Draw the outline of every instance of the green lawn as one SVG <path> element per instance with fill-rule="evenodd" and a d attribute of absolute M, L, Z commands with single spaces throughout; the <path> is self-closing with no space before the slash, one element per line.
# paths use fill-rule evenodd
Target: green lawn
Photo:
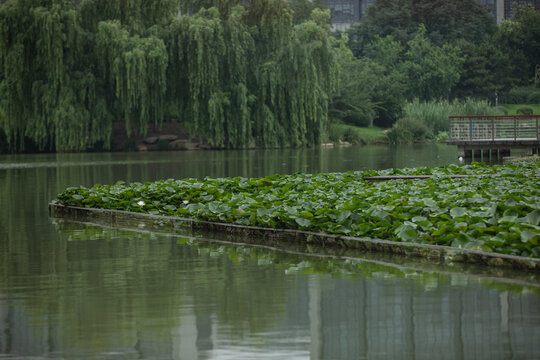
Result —
<path fill-rule="evenodd" d="M 540 114 L 540 104 L 502 104 L 498 106 L 502 111 L 502 109 L 506 110 L 508 115 L 516 115 L 519 108 L 527 107 L 532 109 L 533 110 L 533 114 Z"/>
<path fill-rule="evenodd" d="M 330 124 L 329 139 L 330 142 L 341 140 L 359 144 L 387 143 L 388 140 L 382 129 L 377 127 L 359 127 L 338 122 Z"/>

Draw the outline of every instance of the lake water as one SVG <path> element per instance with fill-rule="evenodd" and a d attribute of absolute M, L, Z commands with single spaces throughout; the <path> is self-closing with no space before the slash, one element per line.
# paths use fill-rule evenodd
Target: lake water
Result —
<path fill-rule="evenodd" d="M 443 145 L 417 145 L 395 147 L 373 146 L 326 149 L 275 150 L 255 151 L 63 154 L 0 156 L 0 359 L 135 359 L 532 359 L 540 357 L 540 285 L 530 274 L 510 274 L 497 270 L 488 272 L 424 267 L 412 263 L 375 256 L 322 254 L 312 250 L 301 253 L 296 249 L 272 249 L 125 231 L 71 223 L 58 223 L 48 218 L 47 203 L 68 186 L 113 183 L 117 181 L 150 181 L 165 178 L 245 176 L 263 176 L 277 173 L 320 172 L 444 165 L 457 162 L 457 149 Z"/>

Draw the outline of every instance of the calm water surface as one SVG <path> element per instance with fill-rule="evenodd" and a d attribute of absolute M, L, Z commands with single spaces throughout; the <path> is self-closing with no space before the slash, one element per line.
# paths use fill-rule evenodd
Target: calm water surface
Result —
<path fill-rule="evenodd" d="M 442 145 L 253 151 L 77 154 L 0 156 L 0 358 L 15 359 L 65 358 L 70 359 L 318 359 L 533 359 L 540 357 L 540 287 L 536 278 L 527 275 L 509 276 L 499 274 L 455 273 L 449 269 L 416 268 L 412 263 L 390 266 L 373 257 L 323 256 L 286 251 L 131 232 L 86 225 L 54 222 L 48 218 L 47 203 L 66 187 L 119 181 L 150 181 L 165 178 L 244 176 L 263 176 L 277 173 L 320 172 L 444 165 L 456 162 L 456 149 Z"/>

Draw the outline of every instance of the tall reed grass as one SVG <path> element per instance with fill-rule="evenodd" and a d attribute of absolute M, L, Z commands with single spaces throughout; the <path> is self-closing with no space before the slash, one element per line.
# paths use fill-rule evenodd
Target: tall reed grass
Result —
<path fill-rule="evenodd" d="M 445 100 L 439 101 L 421 102 L 417 100 L 406 104 L 404 108 L 404 119 L 413 119 L 422 122 L 430 131 L 434 135 L 440 132 L 449 131 L 449 116 L 456 115 L 456 116 L 471 115 L 498 115 L 496 109 L 490 105 L 490 103 L 484 100 L 477 100 L 468 98 L 463 101 L 455 100 L 451 102 Z"/>
<path fill-rule="evenodd" d="M 449 116 L 478 115 L 498 115 L 497 110 L 484 100 L 477 100 L 469 98 L 463 101 L 455 100 L 451 102 L 445 100 L 439 101 L 420 102 L 418 99 L 404 105 L 404 115 L 401 119 L 397 121 L 387 135 L 390 143 L 402 143 L 422 141 L 436 138 L 438 134 L 448 132 L 449 128 Z"/>

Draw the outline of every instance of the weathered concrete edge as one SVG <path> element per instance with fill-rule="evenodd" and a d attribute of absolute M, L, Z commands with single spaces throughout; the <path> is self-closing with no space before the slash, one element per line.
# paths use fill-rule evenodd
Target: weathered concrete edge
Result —
<path fill-rule="evenodd" d="M 330 246 L 342 247 L 372 252 L 380 252 L 392 254 L 397 254 L 408 257 L 420 257 L 439 264 L 468 263 L 533 271 L 540 271 L 540 259 L 530 258 L 443 246 L 411 243 L 401 243 L 392 241 L 344 236 L 289 229 L 277 229 L 206 221 L 159 215 L 154 215 L 124 211 L 95 208 L 82 208 L 49 203 L 49 217 L 87 222 L 106 225 L 113 227 L 121 226 L 125 228 L 144 229 L 165 233 L 197 237 L 211 234 L 219 240 L 226 239 L 234 243 L 234 237 L 240 237 L 245 241 L 248 237 L 251 242 L 266 244 L 278 242 L 300 242 L 308 244 L 314 244 L 325 247 Z"/>

